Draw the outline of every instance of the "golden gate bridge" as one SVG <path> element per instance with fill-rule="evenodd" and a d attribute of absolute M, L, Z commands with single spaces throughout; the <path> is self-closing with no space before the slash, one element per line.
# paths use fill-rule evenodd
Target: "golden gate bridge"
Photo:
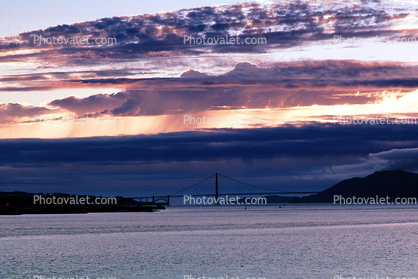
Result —
<path fill-rule="evenodd" d="M 286 195 L 292 194 L 296 195 L 309 194 L 315 194 L 319 192 L 299 191 L 287 191 L 265 187 L 262 187 L 239 181 L 235 179 L 226 176 L 219 173 L 215 173 L 199 182 L 176 192 L 170 195 L 161 195 L 141 197 L 131 197 L 144 205 L 149 204 L 153 204 L 170 205 L 170 198 L 177 198 L 187 196 L 214 196 L 217 201 L 219 196 L 232 195 Z"/>

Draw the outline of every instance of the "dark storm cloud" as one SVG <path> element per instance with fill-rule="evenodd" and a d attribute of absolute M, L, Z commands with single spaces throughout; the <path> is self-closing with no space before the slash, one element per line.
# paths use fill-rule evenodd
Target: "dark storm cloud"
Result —
<path fill-rule="evenodd" d="M 418 170 L 418 148 L 412 148 L 410 149 L 395 149 L 374 154 L 371 155 L 372 158 L 379 159 L 386 161 L 387 163 L 386 167 L 388 168 L 396 166 L 396 169 L 411 170 Z"/>
<path fill-rule="evenodd" d="M 275 128 L 247 129 L 215 129 L 191 132 L 181 132 L 151 135 L 116 137 L 63 139 L 28 139 L 0 140 L 0 172 L 2 176 L 1 191 L 54 192 L 67 192 L 80 194 L 119 195 L 133 196 L 163 194 L 171 194 L 194 184 L 214 173 L 218 172 L 248 183 L 271 188 L 295 191 L 320 191 L 333 185 L 341 180 L 356 176 L 365 176 L 377 170 L 390 169 L 403 169 L 409 171 L 418 172 L 418 125 L 356 125 L 320 124 L 310 123 L 298 127 L 289 125 Z"/>
<path fill-rule="evenodd" d="M 390 12 L 391 8 L 379 3 L 348 4 L 337 7 L 341 14 L 337 15 L 334 6 L 321 6 L 298 2 L 274 3 L 264 5 L 249 3 L 215 7 L 205 7 L 151 15 L 142 15 L 127 17 L 104 18 L 93 21 L 57 26 L 45 29 L 22 33 L 16 38 L 0 42 L 0 52 L 23 49 L 31 49 L 41 51 L 36 53 L 6 55 L 0 58 L 4 62 L 11 62 L 26 59 L 54 64 L 59 62 L 70 65 L 95 64 L 113 60 L 121 60 L 145 58 L 152 52 L 154 56 L 171 54 L 176 55 L 198 54 L 208 51 L 213 53 L 238 52 L 260 53 L 273 48 L 287 48 L 315 41 L 330 40 L 335 34 L 347 37 L 354 36 L 368 38 L 379 36 L 401 36 L 404 30 L 393 30 L 392 26 L 412 12 L 398 9 L 396 13 Z M 239 34 L 243 40 L 248 37 L 262 37 L 267 39 L 267 45 L 245 45 L 235 46 L 209 45 L 190 45 L 183 42 L 184 36 L 224 37 L 233 34 Z M 36 35 L 45 38 L 61 36 L 65 37 L 86 36 L 92 38 L 116 38 L 118 44 L 81 46 L 73 45 L 44 45 L 33 42 Z"/>
<path fill-rule="evenodd" d="M 40 115 L 50 113 L 54 110 L 51 110 L 43 107 L 25 106 L 20 104 L 14 103 L 0 103 L 0 122 L 1 124 L 13 122 L 20 120 L 22 118 L 29 117 L 33 118 L 36 115 Z"/>
<path fill-rule="evenodd" d="M 115 70 L 107 69 L 109 70 L 85 71 L 61 72 L 56 72 L 52 71 L 47 73 L 23 74 L 19 75 L 5 75 L 0 77 L 0 82 L 15 82 L 32 81 L 57 80 L 64 80 L 68 79 L 71 80 L 73 75 L 77 75 L 81 79 L 87 78 L 110 77 L 127 76 L 139 74 L 145 74 L 146 72 L 135 69 L 121 69 Z"/>
<path fill-rule="evenodd" d="M 74 97 L 51 101 L 49 105 L 69 110 L 78 114 L 101 113 L 112 114 L 116 116 L 162 115 L 225 109 L 254 109 L 320 105 L 357 104 L 377 103 L 385 97 L 381 90 L 394 90 L 404 93 L 411 92 L 418 88 L 418 67 L 413 65 L 397 63 L 377 63 L 349 61 L 312 61 L 310 62 L 296 62 L 276 63 L 267 68 L 260 67 L 247 63 L 241 63 L 228 73 L 217 76 L 211 76 L 195 71 L 190 70 L 182 74 L 180 78 L 120 79 L 96 79 L 68 80 L 69 83 L 124 85 L 127 89 L 122 93 L 106 96 L 102 94 L 81 99 Z M 96 100 L 106 100 L 98 102 L 95 106 Z"/>
<path fill-rule="evenodd" d="M 58 107 L 80 114 L 95 113 L 95 112 L 117 107 L 121 105 L 125 102 L 127 98 L 126 94 L 122 93 L 118 93 L 116 94 L 98 94 L 87 97 L 83 99 L 80 99 L 73 96 L 63 99 L 59 100 L 55 100 L 49 103 L 49 105 Z"/>
<path fill-rule="evenodd" d="M 398 149 L 414 148 L 418 147 L 418 125 L 349 125 L 327 124 L 312 124 L 299 127 L 289 125 L 275 128 L 243 129 L 215 129 L 203 131 L 169 133 L 165 134 L 104 138 L 52 139 L 48 140 L 38 139 L 0 140 L 0 161 L 3 166 L 18 166 L 24 164 L 38 165 L 91 163 L 107 165 L 125 163 L 196 162 L 239 159 L 243 161 L 284 159 L 289 160 L 305 160 L 312 161 L 327 158 L 331 161 L 343 163 L 349 158 L 367 158 L 368 154 Z M 405 156 L 407 160 L 413 158 Z"/>

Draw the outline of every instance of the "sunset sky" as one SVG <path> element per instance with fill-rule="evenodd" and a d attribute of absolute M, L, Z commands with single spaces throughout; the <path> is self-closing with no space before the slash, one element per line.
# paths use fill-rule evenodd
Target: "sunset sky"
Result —
<path fill-rule="evenodd" d="M 418 172 L 418 7 L 414 1 L 356 1 L 349 3 L 338 1 L 261 1 L 257 2 L 202 0 L 198 1 L 102 1 L 21 1 L 0 4 L 0 172 L 0 191 L 57 192 L 132 196 L 173 193 L 216 172 L 256 185 L 294 191 L 323 190 L 344 179 L 386 169 L 399 169 Z M 266 44 L 189 44 L 184 38 L 226 38 L 265 39 Z M 105 44 L 50 44 L 45 40 L 53 37 L 68 41 L 72 38 L 104 39 Z M 384 119 L 386 124 L 344 124 L 335 119 Z M 395 124 L 406 120 L 416 120 L 416 124 Z"/>

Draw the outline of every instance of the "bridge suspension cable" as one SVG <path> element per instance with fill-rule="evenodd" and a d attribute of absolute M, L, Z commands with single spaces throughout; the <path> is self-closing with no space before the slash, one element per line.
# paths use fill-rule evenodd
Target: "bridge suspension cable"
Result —
<path fill-rule="evenodd" d="M 265 190 L 276 191 L 280 191 L 280 192 L 284 190 L 274 189 L 263 187 L 257 186 L 243 182 L 236 180 L 232 178 L 230 178 L 219 173 L 217 174 L 223 177 L 238 183 L 242 184 L 256 188 Z"/>
<path fill-rule="evenodd" d="M 192 188 L 204 182 L 212 177 L 216 175 L 217 174 L 212 174 L 212 175 L 201 181 L 191 186 L 176 192 L 171 195 L 172 196 L 177 195 L 179 193 Z"/>
<path fill-rule="evenodd" d="M 215 173 L 199 182 L 193 185 L 178 191 L 169 196 L 175 196 L 184 191 L 194 188 L 192 195 L 209 195 L 214 192 L 212 192 L 213 187 L 217 182 L 217 175 L 223 178 L 236 183 L 219 183 L 223 185 L 220 192 L 219 190 L 219 195 L 232 194 L 258 194 L 261 192 L 259 191 L 256 192 L 252 189 L 263 190 L 263 193 L 268 194 L 269 192 L 278 193 L 283 192 L 283 190 L 275 189 L 264 187 L 262 187 L 243 182 L 237 180 L 218 173 Z M 200 187 L 200 191 L 204 191 L 204 193 L 195 193 L 196 189 L 195 187 L 210 179 L 216 176 L 216 181 L 212 184 L 205 187 Z M 242 187 L 242 185 L 248 186 L 250 187 Z M 216 186 L 216 190 L 219 188 Z M 237 191 L 237 187 L 239 188 Z"/>

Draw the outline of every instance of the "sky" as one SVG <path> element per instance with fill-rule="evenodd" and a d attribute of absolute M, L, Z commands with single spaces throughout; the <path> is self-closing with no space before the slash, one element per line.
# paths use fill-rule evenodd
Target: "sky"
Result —
<path fill-rule="evenodd" d="M 291 191 L 321 191 L 344 179 L 365 176 L 379 170 L 397 169 L 418 172 L 418 74 L 418 7 L 411 1 L 355 1 L 348 3 L 337 1 L 267 1 L 249 2 L 203 0 L 199 1 L 120 1 L 117 5 L 109 1 L 18 1 L 11 3 L 0 2 L 0 112 L 0 191 L 59 192 L 102 195 L 134 196 L 173 193 L 217 172 L 254 185 Z"/>

